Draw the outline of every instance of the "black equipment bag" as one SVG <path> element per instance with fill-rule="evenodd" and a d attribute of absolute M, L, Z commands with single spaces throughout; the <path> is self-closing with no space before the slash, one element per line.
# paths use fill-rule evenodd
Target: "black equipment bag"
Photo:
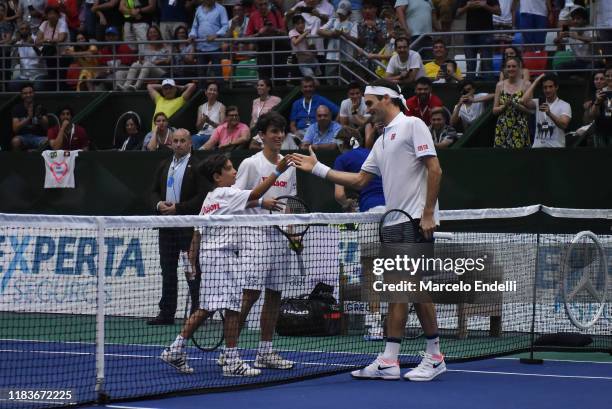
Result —
<path fill-rule="evenodd" d="M 323 283 L 318 283 L 314 290 L 309 294 L 305 294 L 292 298 L 285 298 L 281 301 L 279 317 L 276 328 L 276 332 L 282 336 L 331 336 L 340 334 L 341 324 L 341 315 L 339 305 L 333 296 L 333 287 Z"/>

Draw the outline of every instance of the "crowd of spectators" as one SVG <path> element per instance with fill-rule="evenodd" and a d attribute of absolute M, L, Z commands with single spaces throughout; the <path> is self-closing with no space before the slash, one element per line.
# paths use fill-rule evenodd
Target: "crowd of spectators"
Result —
<path fill-rule="evenodd" d="M 44 78 L 56 78 L 77 90 L 96 90 L 111 87 L 126 91 L 146 88 L 156 106 L 150 133 L 141 135 L 150 128 L 135 118 L 123 118 L 124 136 L 114 138 L 115 148 L 154 150 L 169 144 L 169 118 L 186 103 L 198 86 L 205 90 L 206 102 L 200 106 L 192 128 L 194 149 L 257 147 L 258 141 L 249 137 L 258 117 L 280 103 L 280 97 L 271 94 L 273 54 L 292 53 L 302 78 L 302 95 L 292 106 L 284 149 L 313 146 L 318 149 L 335 148 L 335 134 L 343 125 L 361 129 L 366 146 L 380 133 L 378 124 L 369 123 L 359 84 L 350 84 L 347 99 L 339 105 L 315 93 L 318 84 L 337 82 L 339 62 L 353 55 L 363 66 L 407 89 L 412 89 L 415 95 L 407 100 L 407 113 L 422 118 L 435 134 L 439 148 L 451 145 L 486 111 L 489 100 L 497 120 L 494 147 L 531 147 L 543 122 L 540 113 L 555 115 L 552 102 L 533 105 L 532 81 L 542 72 L 533 66 L 534 54 L 548 51 L 555 55 L 551 65 L 565 77 L 570 70 L 587 69 L 587 75 L 604 62 L 604 58 L 592 58 L 597 51 L 606 52 L 610 44 L 595 40 L 609 40 L 611 30 L 588 30 L 589 11 L 598 13 L 595 24 L 600 27 L 612 26 L 612 7 L 607 1 L 584 5 L 584 0 L 460 0 L 455 2 L 430 0 L 360 1 L 338 0 L 244 0 L 240 1 L 190 0 L 86 0 L 21 0 L 0 3 L 0 41 L 13 47 L 2 47 L 3 65 L 4 84 L 11 91 L 45 90 Z M 230 116 L 220 94 L 222 59 L 231 50 L 236 58 L 256 58 L 259 76 L 249 121 L 242 122 L 236 107 Z M 42 116 L 18 111 L 13 118 L 29 119 L 26 126 L 13 122 L 13 148 L 35 148 L 44 142 L 54 147 Z M 585 106 L 584 125 L 594 125 L 583 131 L 592 133 L 608 119 L 609 101 L 607 88 L 602 87 Z M 454 84 L 462 95 L 455 106 L 444 107 L 441 100 L 432 93 L 432 83 Z M 465 17 L 464 41 L 434 32 L 451 28 L 455 19 Z M 483 30 L 559 27 L 547 37 L 546 32 L 483 34 Z M 474 78 L 499 80 L 494 94 L 475 93 Z M 218 81 L 196 83 L 183 77 L 217 76 Z M 287 42 L 267 40 L 248 43 L 248 38 L 284 36 Z M 558 87 L 556 76 L 540 81 L 544 95 L 549 81 Z M 596 73 L 596 85 L 605 83 L 606 72 Z M 564 120 L 551 122 L 565 133 L 568 127 Z M 536 128 L 529 126 L 530 114 L 538 117 Z M 64 112 L 58 112 L 57 126 L 62 127 Z M 223 42 L 226 38 L 244 39 L 244 42 Z M 556 147 L 565 143 L 556 137 Z"/>

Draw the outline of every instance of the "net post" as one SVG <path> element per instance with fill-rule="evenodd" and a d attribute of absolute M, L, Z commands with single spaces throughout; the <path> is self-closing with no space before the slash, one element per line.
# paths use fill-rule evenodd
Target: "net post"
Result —
<path fill-rule="evenodd" d="M 95 349 L 96 371 L 96 382 L 95 389 L 98 403 L 107 403 L 108 397 L 104 390 L 105 366 L 104 356 L 105 326 L 105 287 L 106 247 L 104 242 L 105 232 L 105 223 L 103 218 L 100 217 L 96 219 L 97 229 L 97 251 L 98 255 L 97 272 L 97 294 L 96 317 L 96 345 Z"/>
<path fill-rule="evenodd" d="M 535 329 L 536 308 L 537 292 L 537 279 L 539 263 L 540 247 L 540 234 L 538 233 L 536 237 L 536 248 L 535 267 L 535 271 L 532 295 L 532 320 L 530 334 L 529 358 L 520 358 L 520 363 L 527 364 L 543 364 L 543 359 L 534 358 Z"/>

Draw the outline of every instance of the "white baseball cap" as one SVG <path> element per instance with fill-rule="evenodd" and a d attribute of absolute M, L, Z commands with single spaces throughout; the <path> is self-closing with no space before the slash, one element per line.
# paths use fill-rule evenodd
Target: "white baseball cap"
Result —
<path fill-rule="evenodd" d="M 169 78 L 162 80 L 162 87 L 167 86 L 175 87 L 176 85 L 174 80 Z"/>

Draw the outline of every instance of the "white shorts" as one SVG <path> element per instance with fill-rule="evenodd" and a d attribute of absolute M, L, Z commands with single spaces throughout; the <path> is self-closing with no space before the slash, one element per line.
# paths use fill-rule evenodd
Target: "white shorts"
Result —
<path fill-rule="evenodd" d="M 282 291 L 285 284 L 285 278 L 288 273 L 288 267 L 291 254 L 289 247 L 289 241 L 279 232 L 275 230 L 255 231 L 252 236 L 249 236 L 249 242 L 240 253 L 240 258 L 238 267 L 241 285 L 243 289 L 258 290 L 270 289 L 276 291 Z"/>
<path fill-rule="evenodd" d="M 200 265 L 202 273 L 202 277 L 200 289 L 200 307 L 205 310 L 210 311 L 221 309 L 227 309 L 235 311 L 240 311 L 242 290 L 236 274 L 236 269 L 240 258 L 233 251 L 223 250 L 200 250 Z"/>

